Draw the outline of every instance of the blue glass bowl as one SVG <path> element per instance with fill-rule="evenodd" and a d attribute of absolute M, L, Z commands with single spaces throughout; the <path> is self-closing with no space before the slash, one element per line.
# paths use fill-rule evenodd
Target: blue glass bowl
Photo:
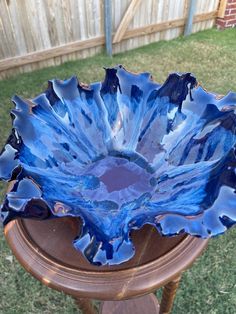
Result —
<path fill-rule="evenodd" d="M 75 77 L 65 81 L 53 80 L 49 82 L 48 89 L 33 100 L 24 100 L 16 96 L 12 99 L 16 106 L 11 112 L 13 123 L 12 131 L 0 156 L 0 179 L 11 181 L 9 188 L 1 208 L 1 215 L 4 225 L 16 217 L 45 219 L 66 216 L 81 217 L 83 224 L 82 231 L 74 241 L 74 247 L 82 252 L 90 262 L 97 265 L 116 264 L 129 260 L 135 252 L 130 236 L 131 229 L 140 229 L 144 224 L 152 224 L 163 236 L 171 236 L 184 232 L 196 236 L 206 238 L 223 233 L 236 222 L 236 93 L 230 93 L 222 98 L 205 91 L 190 73 L 181 74 L 173 72 L 162 85 L 155 83 L 148 73 L 134 74 L 127 71 L 121 66 L 106 69 L 106 75 L 103 82 L 94 83 L 87 87 L 79 83 Z"/>

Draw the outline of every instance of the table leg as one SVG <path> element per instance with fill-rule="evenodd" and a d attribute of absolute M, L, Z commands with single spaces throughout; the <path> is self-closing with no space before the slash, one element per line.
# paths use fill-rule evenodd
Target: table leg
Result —
<path fill-rule="evenodd" d="M 161 302 L 160 307 L 160 314 L 168 314 L 171 312 L 173 305 L 177 289 L 178 288 L 181 277 L 181 275 L 180 275 L 165 285 L 163 289 Z"/>
<path fill-rule="evenodd" d="M 94 306 L 93 305 L 91 300 L 89 299 L 74 297 L 76 305 L 78 306 L 81 311 L 85 314 L 97 314 L 97 312 Z"/>

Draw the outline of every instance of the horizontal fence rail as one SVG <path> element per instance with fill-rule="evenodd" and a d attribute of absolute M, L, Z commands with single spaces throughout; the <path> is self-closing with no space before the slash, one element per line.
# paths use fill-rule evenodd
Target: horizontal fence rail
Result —
<path fill-rule="evenodd" d="M 67 61 L 90 56 L 100 52 L 105 43 L 104 26 L 104 0 L 98 0 L 10 0 L 0 0 L 0 80 L 17 73 L 25 72 L 49 66 L 60 64 Z M 182 34 L 186 22 L 190 0 L 112 0 L 112 15 L 113 53 L 129 50 L 159 40 L 169 40 Z M 220 0 L 197 0 L 196 8 L 193 20 L 193 32 L 213 27 L 220 4 Z"/>

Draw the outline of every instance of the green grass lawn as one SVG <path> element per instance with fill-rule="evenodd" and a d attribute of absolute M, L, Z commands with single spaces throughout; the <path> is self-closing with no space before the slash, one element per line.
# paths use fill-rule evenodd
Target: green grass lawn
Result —
<path fill-rule="evenodd" d="M 64 79 L 76 74 L 82 82 L 87 83 L 98 80 L 102 80 L 104 73 L 103 66 L 109 66 L 121 64 L 131 71 L 150 71 L 156 81 L 163 82 L 169 73 L 174 71 L 183 72 L 193 72 L 206 89 L 225 95 L 230 90 L 236 91 L 236 29 L 221 31 L 213 29 L 192 35 L 186 39 L 180 38 L 167 42 L 154 43 L 144 47 L 115 56 L 111 59 L 102 54 L 85 60 L 80 60 L 26 74 L 22 74 L 4 81 L 0 81 L 0 148 L 4 143 L 10 131 L 11 122 L 9 111 L 13 106 L 10 100 L 14 93 L 27 98 L 33 97 L 46 88 L 48 79 L 57 78 Z M 193 314 L 198 313 L 205 314 L 236 314 L 236 228 L 233 228 L 223 236 L 211 240 L 207 250 L 183 276 L 181 285 L 178 291 L 173 311 L 174 314 Z M 8 247 L 2 234 L 0 238 L 0 313 L 8 314 L 15 313 L 19 314 L 24 313 L 77 313 L 77 310 L 71 298 L 44 286 L 25 272 L 14 257 Z M 2 199 L 6 185 L 0 184 L 0 198 Z"/>

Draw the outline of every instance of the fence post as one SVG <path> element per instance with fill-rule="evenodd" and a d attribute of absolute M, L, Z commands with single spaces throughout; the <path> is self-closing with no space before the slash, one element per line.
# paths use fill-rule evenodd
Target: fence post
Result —
<path fill-rule="evenodd" d="M 112 55 L 112 7 L 111 0 L 104 0 L 104 25 L 106 49 L 107 54 L 111 57 Z"/>
<path fill-rule="evenodd" d="M 187 36 L 191 34 L 192 30 L 193 20 L 196 9 L 196 6 L 197 0 L 189 0 L 190 2 L 188 13 L 187 20 L 184 31 L 184 36 Z"/>

